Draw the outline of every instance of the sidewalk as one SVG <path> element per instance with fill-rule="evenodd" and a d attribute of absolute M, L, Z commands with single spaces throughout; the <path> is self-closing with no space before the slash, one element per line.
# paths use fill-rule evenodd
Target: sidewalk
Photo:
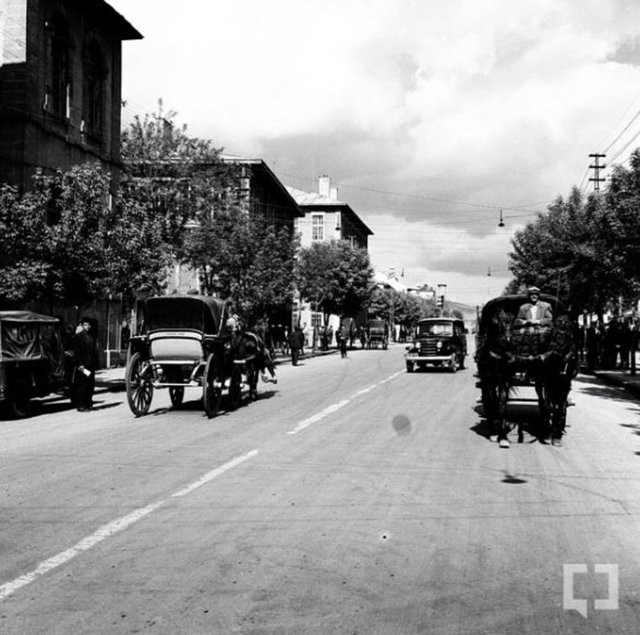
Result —
<path fill-rule="evenodd" d="M 125 377 L 126 367 L 113 367 L 115 368 L 103 369 L 96 372 L 96 391 L 118 391 L 125 390 Z M 335 354 L 339 353 L 339 349 L 331 348 L 326 351 L 317 350 L 313 351 L 305 350 L 304 354 L 300 359 L 303 361 L 315 357 Z M 291 355 L 284 356 L 278 355 L 274 361 L 276 366 L 284 364 L 291 363 Z M 356 350 L 355 348 L 350 350 Z"/>

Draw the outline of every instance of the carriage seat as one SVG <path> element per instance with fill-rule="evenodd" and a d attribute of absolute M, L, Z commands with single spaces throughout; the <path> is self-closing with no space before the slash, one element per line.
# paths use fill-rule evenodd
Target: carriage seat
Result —
<path fill-rule="evenodd" d="M 174 332 L 168 331 L 166 332 L 155 332 L 149 335 L 151 357 L 156 361 L 193 362 L 201 360 L 203 356 L 202 343 L 202 335 L 198 333 L 187 333 L 181 332 L 179 335 Z"/>

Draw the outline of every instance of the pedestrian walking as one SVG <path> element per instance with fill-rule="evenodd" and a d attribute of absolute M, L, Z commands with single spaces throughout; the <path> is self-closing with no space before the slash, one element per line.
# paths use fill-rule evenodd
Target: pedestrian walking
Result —
<path fill-rule="evenodd" d="M 305 341 L 304 338 L 304 334 L 300 326 L 296 326 L 289 336 L 289 342 L 291 353 L 292 365 L 297 367 L 299 359 L 302 354 Z"/>
<path fill-rule="evenodd" d="M 86 317 L 81 319 L 78 331 L 73 338 L 72 347 L 73 360 L 75 364 L 74 391 L 78 412 L 86 412 L 91 410 L 93 406 L 93 396 L 95 388 L 95 373 L 99 365 L 99 356 L 95 338 L 92 332 L 93 328 L 91 319 Z"/>
<path fill-rule="evenodd" d="M 349 337 L 349 334 L 345 325 L 343 324 L 340 328 L 337 335 L 341 354 L 342 359 L 347 358 L 347 349 Z"/>

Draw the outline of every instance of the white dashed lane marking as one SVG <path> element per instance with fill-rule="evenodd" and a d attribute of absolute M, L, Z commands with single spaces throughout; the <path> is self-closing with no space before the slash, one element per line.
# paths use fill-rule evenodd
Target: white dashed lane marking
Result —
<path fill-rule="evenodd" d="M 54 569 L 70 561 L 79 555 L 91 549 L 101 542 L 127 528 L 153 512 L 166 503 L 170 499 L 165 499 L 136 510 L 105 525 L 70 548 L 40 563 L 34 570 L 0 586 L 0 601 L 5 599 L 19 589 L 25 586 Z M 251 458 L 257 454 L 259 450 L 253 450 L 245 454 L 235 458 L 212 470 L 196 481 L 175 493 L 170 498 L 185 496 L 227 471 Z"/>
<path fill-rule="evenodd" d="M 338 410 L 347 405 L 354 399 L 373 390 L 377 387 L 385 383 L 390 381 L 405 371 L 398 371 L 390 376 L 366 388 L 359 390 L 350 397 L 329 406 L 312 416 L 305 419 L 296 425 L 293 429 L 290 430 L 285 434 L 292 435 L 296 434 L 312 425 L 320 421 L 329 415 L 334 413 Z"/>

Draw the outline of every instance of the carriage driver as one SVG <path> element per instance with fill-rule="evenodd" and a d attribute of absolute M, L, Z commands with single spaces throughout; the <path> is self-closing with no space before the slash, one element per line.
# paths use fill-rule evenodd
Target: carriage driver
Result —
<path fill-rule="evenodd" d="M 553 321 L 553 315 L 551 305 L 544 301 L 540 300 L 540 288 L 533 286 L 527 290 L 529 301 L 521 306 L 513 326 L 517 328 L 532 326 L 548 327 L 552 325 Z"/>

